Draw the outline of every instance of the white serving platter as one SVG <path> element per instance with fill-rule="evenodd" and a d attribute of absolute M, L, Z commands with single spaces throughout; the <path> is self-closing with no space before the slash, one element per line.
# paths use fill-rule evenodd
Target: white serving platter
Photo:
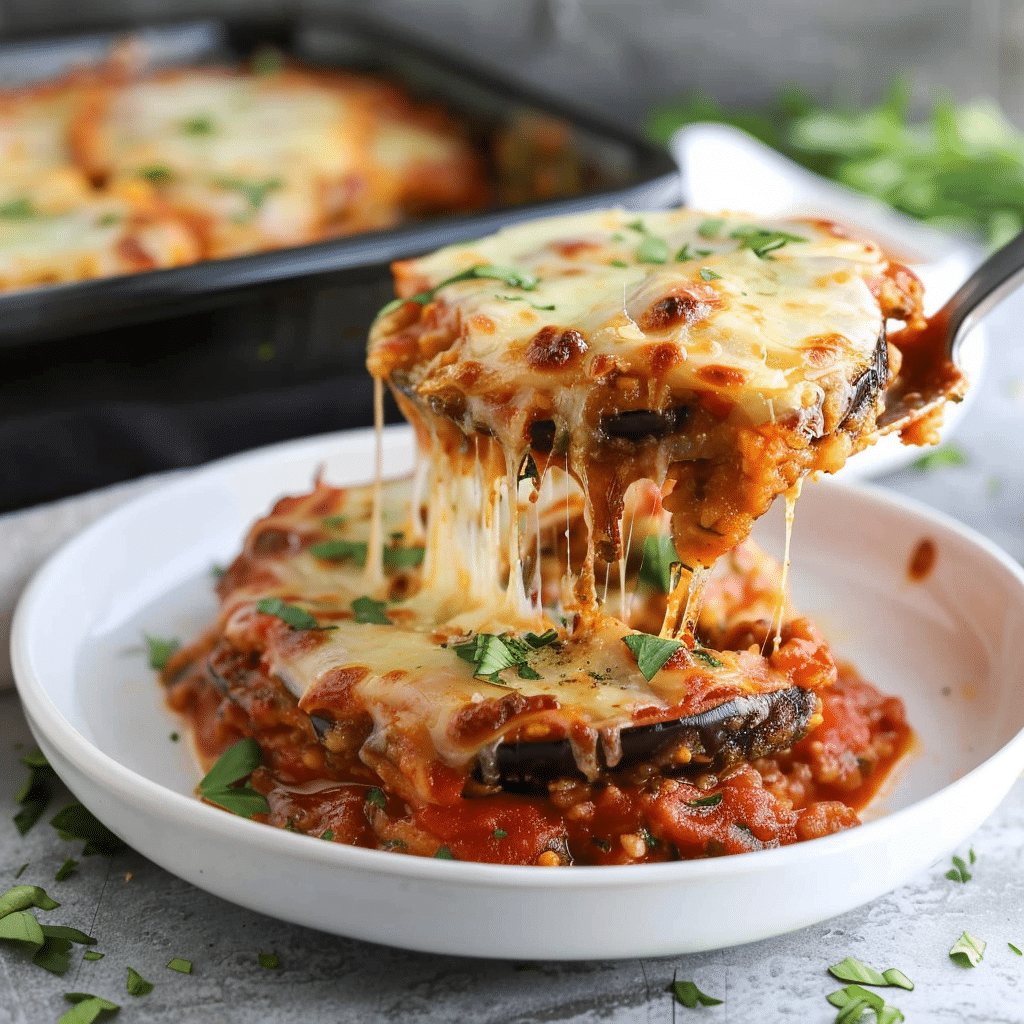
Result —
<path fill-rule="evenodd" d="M 791 591 L 798 605 L 822 624 L 838 651 L 880 687 L 904 698 L 919 741 L 865 826 L 791 847 L 711 860 L 634 866 L 542 869 L 424 859 L 327 843 L 243 819 L 202 804 L 192 794 L 200 775 L 185 746 L 168 738 L 181 725 L 162 703 L 159 683 L 145 663 L 140 634 L 194 636 L 213 613 L 211 566 L 231 559 L 247 526 L 281 494 L 306 491 L 321 466 L 331 483 L 365 482 L 372 462 L 373 432 L 357 431 L 279 445 L 213 464 L 119 509 L 81 534 L 46 563 L 25 592 L 16 613 L 12 648 L 16 679 L 30 726 L 56 771 L 99 818 L 145 856 L 197 886 L 254 910 L 337 934 L 437 953 L 510 958 L 569 959 L 656 956 L 734 945 L 793 930 L 841 913 L 899 886 L 962 842 L 994 809 L 1024 765 L 1024 571 L 989 542 L 947 517 L 889 493 L 830 482 L 808 483 L 796 512 Z M 412 435 L 405 427 L 386 431 L 386 471 L 397 474 L 412 463 Z M 937 545 L 936 567 L 922 582 L 910 582 L 905 569 L 913 549 L 926 536 Z M 782 519 L 771 514 L 759 526 L 762 543 L 777 550 L 782 541 Z"/>
<path fill-rule="evenodd" d="M 716 123 L 699 123 L 680 128 L 669 145 L 681 169 L 686 204 L 701 210 L 739 210 L 763 217 L 808 217 L 835 220 L 856 235 L 875 240 L 893 257 L 909 265 L 925 285 L 925 313 L 935 313 L 985 256 L 979 247 L 954 238 L 897 212 L 887 205 L 807 170 L 739 129 Z M 841 479 L 865 479 L 903 468 L 920 457 L 920 450 L 902 445 L 897 437 L 888 435 L 842 469 Z M 972 386 L 964 402 L 945 409 L 942 441 L 948 440 L 968 411 L 977 392 L 986 359 L 987 337 L 983 323 L 965 338 L 960 356 L 960 365 Z"/>

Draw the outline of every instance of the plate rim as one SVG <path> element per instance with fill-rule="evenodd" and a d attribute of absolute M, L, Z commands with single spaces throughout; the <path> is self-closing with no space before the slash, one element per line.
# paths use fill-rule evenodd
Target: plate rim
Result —
<path fill-rule="evenodd" d="M 18 602 L 13 621 L 11 651 L 17 688 L 31 724 L 83 773 L 104 789 L 115 790 L 125 801 L 144 805 L 152 813 L 217 836 L 309 861 L 412 880 L 483 885 L 500 890 L 611 887 L 639 888 L 671 882 L 683 884 L 795 865 L 810 856 L 808 842 L 725 857 L 652 864 L 562 867 L 558 872 L 544 872 L 531 865 L 499 865 L 466 861 L 442 861 L 344 845 L 306 842 L 310 839 L 226 813 L 158 783 L 120 763 L 79 732 L 52 701 L 43 680 L 37 678 L 30 656 L 31 629 L 47 590 L 59 577 L 62 561 L 105 530 L 220 475 L 264 462 L 328 459 L 333 445 L 373 439 L 372 427 L 285 442 L 230 456 L 180 476 L 108 513 L 57 550 L 35 574 Z M 811 841 L 811 859 L 821 860 L 873 842 L 883 833 L 927 815 L 932 804 L 949 798 L 950 791 L 969 786 L 974 776 L 994 770 L 996 762 L 1013 758 L 1024 768 L 1024 727 L 975 767 L 927 797 L 852 829 Z M 848 492 L 897 509 L 951 532 L 979 548 L 1015 580 L 1024 596 L 1024 568 L 986 536 L 951 516 L 917 500 L 872 484 L 829 479 L 814 482 L 840 494 Z M 386 429 L 385 443 L 408 441 L 413 433 L 406 424 Z"/>

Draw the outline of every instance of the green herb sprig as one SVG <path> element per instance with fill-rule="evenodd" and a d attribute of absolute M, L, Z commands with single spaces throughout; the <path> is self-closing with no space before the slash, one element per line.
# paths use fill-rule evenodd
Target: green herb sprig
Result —
<path fill-rule="evenodd" d="M 533 275 L 513 268 L 488 264 L 479 264 L 446 278 L 433 287 L 415 294 L 407 298 L 397 298 L 386 304 L 378 313 L 378 317 L 387 315 L 402 307 L 405 303 L 410 302 L 425 305 L 432 300 L 441 289 L 449 285 L 463 281 L 475 279 L 486 279 L 499 280 L 509 287 L 518 288 L 524 291 L 535 291 L 539 283 L 539 279 Z"/>
<path fill-rule="evenodd" d="M 269 807 L 264 796 L 247 783 L 239 787 L 238 782 L 247 779 L 262 763 L 262 753 L 255 739 L 248 737 L 239 741 L 224 752 L 200 783 L 198 789 L 200 794 L 205 800 L 242 817 L 251 818 L 258 813 L 269 813 Z"/>

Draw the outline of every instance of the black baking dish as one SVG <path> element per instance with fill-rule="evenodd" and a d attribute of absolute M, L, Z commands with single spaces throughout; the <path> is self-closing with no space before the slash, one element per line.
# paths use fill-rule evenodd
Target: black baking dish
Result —
<path fill-rule="evenodd" d="M 0 295 L 0 344 L 8 345 L 105 329 L 120 325 L 182 314 L 239 298 L 241 294 L 314 275 L 334 274 L 427 251 L 459 239 L 482 235 L 517 219 L 616 205 L 638 208 L 661 208 L 679 203 L 679 184 L 675 165 L 663 149 L 567 108 L 561 102 L 501 80 L 447 54 L 440 55 L 412 39 L 352 18 L 301 15 L 274 23 L 216 20 L 117 30 L 85 36 L 45 40 L 9 40 L 0 44 L 0 89 L 53 77 L 79 66 L 101 63 L 126 35 L 139 40 L 149 55 L 147 67 L 154 70 L 208 63 L 242 62 L 259 46 L 271 43 L 304 65 L 353 68 L 378 73 L 403 85 L 413 96 L 439 102 L 479 131 L 509 130 L 531 113 L 557 118 L 567 126 L 569 149 L 586 167 L 595 187 L 577 196 L 526 203 L 252 255 L 205 261 L 187 266 Z M 368 323 L 367 311 L 360 312 L 358 323 Z"/>

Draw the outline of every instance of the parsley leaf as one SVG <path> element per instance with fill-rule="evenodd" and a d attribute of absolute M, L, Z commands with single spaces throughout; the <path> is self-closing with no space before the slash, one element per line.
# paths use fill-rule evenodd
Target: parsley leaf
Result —
<path fill-rule="evenodd" d="M 321 834 L 320 839 L 330 842 L 334 840 L 335 836 L 335 833 L 333 829 L 327 829 Z"/>
<path fill-rule="evenodd" d="M 154 984 L 146 980 L 133 968 L 129 966 L 126 987 L 129 994 L 138 998 L 151 992 Z"/>
<path fill-rule="evenodd" d="M 396 298 L 384 306 L 378 313 L 378 317 L 386 315 L 402 307 L 405 303 L 410 302 L 425 305 L 431 301 L 441 289 L 451 284 L 473 279 L 489 279 L 502 281 L 506 286 L 518 288 L 525 291 L 535 291 L 539 283 L 539 279 L 533 275 L 508 267 L 485 264 L 480 264 L 444 279 L 432 288 L 415 294 L 407 298 Z"/>
<path fill-rule="evenodd" d="M 695 257 L 689 250 L 689 244 L 685 243 L 677 252 L 674 258 L 676 262 L 685 262 L 694 259 Z"/>
<path fill-rule="evenodd" d="M 660 535 L 646 537 L 643 547 L 639 578 L 654 590 L 669 594 L 672 588 L 672 566 L 680 560 L 671 536 Z"/>
<path fill-rule="evenodd" d="M 358 623 L 392 625 L 392 621 L 384 612 L 385 602 L 376 600 L 365 595 L 353 600 L 351 605 L 354 616 L 354 621 Z"/>
<path fill-rule="evenodd" d="M 257 813 L 267 813 L 269 808 L 265 798 L 249 785 L 239 786 L 233 784 L 249 777 L 262 763 L 262 755 L 258 743 L 249 736 L 226 750 L 199 784 L 199 794 L 206 800 L 242 817 L 250 818 Z"/>
<path fill-rule="evenodd" d="M 166 963 L 166 968 L 184 974 L 191 974 L 193 965 L 191 961 L 183 958 L 173 957 Z"/>
<path fill-rule="evenodd" d="M 709 268 L 705 267 L 700 269 L 700 276 L 705 282 L 709 282 L 713 280 L 722 280 L 721 276 Z"/>
<path fill-rule="evenodd" d="M 67 972 L 70 967 L 70 952 L 72 945 L 71 939 L 55 936 L 46 936 L 42 945 L 34 955 L 33 962 L 37 965 L 60 977 Z"/>
<path fill-rule="evenodd" d="M 14 878 L 16 879 L 20 878 L 29 865 L 29 862 L 26 862 L 20 866 L 14 874 Z"/>
<path fill-rule="evenodd" d="M 759 259 L 771 259 L 771 253 L 781 248 L 790 242 L 807 242 L 806 238 L 789 233 L 785 231 L 769 229 L 755 226 L 747 226 L 736 229 L 730 233 L 730 238 L 736 239 L 741 242 L 740 249 L 750 249 Z"/>
<path fill-rule="evenodd" d="M 313 630 L 328 631 L 338 628 L 333 625 L 321 626 L 312 614 L 296 605 L 288 604 L 276 597 L 260 599 L 255 608 L 259 612 L 274 616 L 282 620 L 291 628 L 297 630 Z"/>
<path fill-rule="evenodd" d="M 181 646 L 180 641 L 174 638 L 166 639 L 156 638 L 144 633 L 143 635 L 147 648 L 149 667 L 157 671 L 162 671 L 171 657 Z"/>
<path fill-rule="evenodd" d="M 371 787 L 367 792 L 365 799 L 367 803 L 369 803 L 382 809 L 386 808 L 387 802 L 387 797 L 381 788 L 377 787 Z"/>
<path fill-rule="evenodd" d="M 663 639 L 646 633 L 635 633 L 622 637 L 623 641 L 635 656 L 639 670 L 646 680 L 650 681 L 653 677 L 682 645 L 680 641 Z"/>
<path fill-rule="evenodd" d="M 76 1004 L 59 1018 L 57 1024 L 93 1024 L 103 1014 L 116 1012 L 120 1009 L 119 1005 L 103 998 L 86 993 L 66 993 L 64 997 L 67 1001 Z"/>
<path fill-rule="evenodd" d="M 668 260 L 669 252 L 667 244 L 663 239 L 650 235 L 646 235 L 641 242 L 636 251 L 636 259 L 640 262 L 655 264 L 663 264 Z"/>
<path fill-rule="evenodd" d="M 126 844 L 112 832 L 85 807 L 80 803 L 74 803 L 65 807 L 51 819 L 50 824 L 57 831 L 60 838 L 66 841 L 85 840 L 85 845 L 81 853 L 87 856 L 98 854 L 111 856 L 125 849 Z"/>
<path fill-rule="evenodd" d="M 973 876 L 968 870 L 966 862 L 958 856 L 953 855 L 952 860 L 955 867 L 946 872 L 945 877 L 950 880 L 961 883 L 965 883 L 971 880 Z"/>
<path fill-rule="evenodd" d="M 37 749 L 21 758 L 21 763 L 29 769 L 29 775 L 22 787 L 15 796 L 15 801 L 22 806 L 13 819 L 20 835 L 25 835 L 44 813 L 53 796 L 53 787 L 60 781 L 40 750 Z"/>
<path fill-rule="evenodd" d="M 672 990 L 678 1003 L 688 1008 L 695 1008 L 698 1004 L 706 1007 L 720 1005 L 723 1001 L 710 996 L 704 993 L 691 981 L 674 981 L 672 985 Z"/>
<path fill-rule="evenodd" d="M 711 807 L 719 805 L 722 801 L 724 795 L 720 792 L 715 792 L 686 802 L 686 806 L 695 808 L 704 807 Z"/>
<path fill-rule="evenodd" d="M 949 951 L 949 958 L 962 967 L 976 967 L 983 958 L 986 945 L 985 941 L 975 937 L 966 931 L 964 931 Z"/>
<path fill-rule="evenodd" d="M 331 561 L 338 561 L 350 558 L 359 566 L 365 565 L 367 554 L 367 543 L 362 541 L 342 540 L 328 540 L 311 545 L 308 549 L 309 553 L 319 559 Z"/>
<path fill-rule="evenodd" d="M 724 218 L 714 218 L 703 221 L 697 228 L 697 234 L 702 238 L 708 240 L 714 239 L 718 237 L 725 222 Z"/>
<path fill-rule="evenodd" d="M 104 958 L 105 954 L 92 950 L 87 950 L 83 955 L 83 960 L 92 962 L 100 960 Z"/>
<path fill-rule="evenodd" d="M 939 468 L 967 466 L 969 462 L 966 452 L 956 444 L 946 444 L 919 458 L 912 464 L 912 468 L 924 473 Z"/>
<path fill-rule="evenodd" d="M 64 862 L 55 874 L 55 881 L 61 882 L 65 880 L 73 874 L 74 874 L 79 865 L 79 862 L 69 857 Z"/>
<path fill-rule="evenodd" d="M 434 853 L 434 858 L 437 859 L 456 860 L 457 859 L 448 846 L 443 845 Z"/>

